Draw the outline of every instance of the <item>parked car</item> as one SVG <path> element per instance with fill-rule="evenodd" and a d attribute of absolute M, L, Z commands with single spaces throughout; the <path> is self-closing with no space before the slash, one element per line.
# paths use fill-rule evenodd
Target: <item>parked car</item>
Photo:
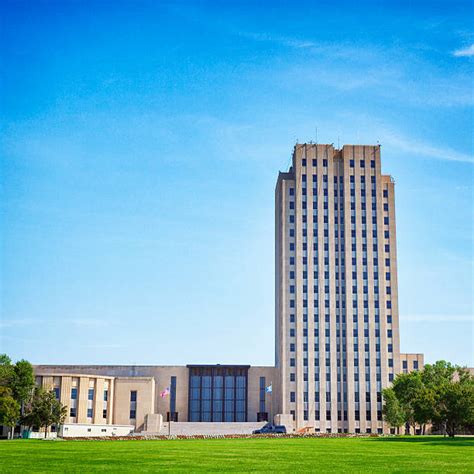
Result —
<path fill-rule="evenodd" d="M 286 427 L 284 426 L 272 425 L 266 425 L 261 428 L 253 431 L 253 434 L 286 434 Z"/>

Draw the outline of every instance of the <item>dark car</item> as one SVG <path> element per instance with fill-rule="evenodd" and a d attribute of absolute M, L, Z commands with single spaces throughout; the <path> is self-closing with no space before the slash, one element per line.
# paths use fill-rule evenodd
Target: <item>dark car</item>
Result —
<path fill-rule="evenodd" d="M 287 427 L 283 426 L 266 425 L 261 428 L 253 431 L 253 434 L 286 434 L 286 428 Z"/>

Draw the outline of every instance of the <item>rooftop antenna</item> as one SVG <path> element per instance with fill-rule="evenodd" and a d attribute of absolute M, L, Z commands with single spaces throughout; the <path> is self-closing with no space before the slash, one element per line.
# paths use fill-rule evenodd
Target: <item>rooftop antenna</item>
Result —
<path fill-rule="evenodd" d="M 337 144 L 337 149 L 340 149 L 340 141 L 339 136 L 338 134 L 337 140 L 338 146 Z"/>
<path fill-rule="evenodd" d="M 316 127 L 315 130 L 315 144 L 318 144 L 318 127 Z"/>

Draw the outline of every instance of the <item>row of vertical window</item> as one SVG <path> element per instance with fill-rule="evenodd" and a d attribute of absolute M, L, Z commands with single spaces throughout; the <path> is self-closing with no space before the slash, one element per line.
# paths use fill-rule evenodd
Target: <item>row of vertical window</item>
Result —
<path fill-rule="evenodd" d="M 352 302 L 352 308 L 357 310 L 358 306 L 357 294 L 353 294 L 354 298 Z M 327 293 L 325 294 L 324 307 L 326 308 L 330 308 L 329 294 Z M 346 302 L 344 298 L 341 303 L 338 298 L 336 302 L 336 307 L 342 306 L 343 309 L 346 308 Z M 294 299 L 289 300 L 289 308 L 293 310 L 296 306 L 296 303 Z M 302 305 L 303 308 L 308 308 L 308 300 L 303 298 Z M 386 300 L 386 309 L 392 309 L 392 304 L 390 300 Z M 319 308 L 319 302 L 316 298 L 313 302 L 313 308 Z M 363 302 L 363 308 L 366 309 L 369 307 L 368 300 L 365 299 Z M 374 301 L 374 306 L 377 310 L 380 306 L 379 302 L 376 298 Z"/>
<path fill-rule="evenodd" d="M 296 367 L 296 359 L 294 358 L 290 358 L 290 367 Z M 355 356 L 354 361 L 354 366 L 358 368 L 359 362 L 359 358 Z M 307 357 L 303 358 L 303 366 L 307 367 L 309 366 Z M 393 367 L 393 359 L 388 359 L 388 367 Z M 319 358 L 315 358 L 314 360 L 314 364 L 315 366 L 319 366 Z M 365 364 L 366 366 L 370 366 L 370 360 L 367 358 L 363 360 L 365 360 Z M 329 366 L 329 358 L 326 358 L 326 366 Z M 381 359 L 376 357 L 376 361 L 380 361 Z M 380 367 L 380 363 L 376 362 L 376 365 Z M 345 354 L 343 357 L 345 358 Z M 319 352 L 319 349 L 318 351 L 315 352 Z"/>
<path fill-rule="evenodd" d="M 78 391 L 77 387 L 73 387 L 71 390 L 70 400 L 77 400 L 78 395 Z M 88 392 L 87 401 L 93 401 L 94 399 L 95 390 L 89 387 Z M 77 406 L 71 406 L 70 409 L 70 414 L 69 412 L 70 417 L 77 417 Z M 93 408 L 88 406 L 87 411 L 87 418 L 93 418 Z M 59 400 L 60 395 L 60 391 L 59 387 L 54 388 L 55 397 Z M 104 390 L 103 395 L 103 401 L 106 402 L 108 401 L 108 390 Z M 104 419 L 107 417 L 107 410 L 105 407 L 102 414 Z"/>
<path fill-rule="evenodd" d="M 380 315 L 377 313 L 375 313 L 374 318 L 376 324 L 380 322 Z M 314 313 L 314 323 L 317 324 L 319 323 L 319 315 Z M 290 323 L 295 323 L 295 314 L 290 314 Z M 356 325 L 358 322 L 358 315 L 354 313 L 353 317 L 353 321 Z M 330 316 L 327 312 L 325 315 L 325 320 L 328 324 L 330 321 Z M 392 316 L 389 314 L 387 314 L 387 323 L 392 323 Z M 308 315 L 303 313 L 303 322 L 307 323 L 308 319 Z M 368 314 L 364 314 L 364 323 L 368 323 L 369 319 Z M 346 317 L 344 313 L 342 316 L 342 322 L 345 323 L 346 321 Z M 338 318 L 336 322 L 339 322 Z"/>
<path fill-rule="evenodd" d="M 343 396 L 344 397 L 340 397 L 341 393 L 339 390 L 338 395 L 338 402 L 342 402 L 347 403 L 347 391 L 344 391 Z M 354 391 L 354 403 L 360 403 L 360 394 L 358 391 Z M 367 391 L 365 394 L 365 402 L 368 403 L 372 401 L 371 392 Z M 314 403 L 320 403 L 320 392 L 316 391 L 314 394 Z M 296 402 L 296 393 L 290 390 L 290 402 Z M 309 392 L 303 392 L 303 401 L 307 404 L 309 401 Z M 382 396 L 381 392 L 376 392 L 376 399 L 377 403 L 382 403 Z M 331 403 L 331 393 L 326 391 L 325 396 L 326 403 Z"/>
<path fill-rule="evenodd" d="M 350 158 L 349 163 L 350 168 L 354 168 L 355 166 L 355 160 Z M 303 167 L 307 167 L 307 160 L 306 158 L 302 158 L 301 163 Z M 365 160 L 359 160 L 359 165 L 361 168 L 365 168 Z M 322 160 L 323 164 L 323 168 L 328 166 L 328 162 L 327 158 Z M 375 167 L 375 160 L 370 160 L 370 167 L 374 169 Z M 313 167 L 317 167 L 317 159 L 312 159 L 312 165 Z"/>
<path fill-rule="evenodd" d="M 295 292 L 295 285 L 290 285 L 289 290 L 290 294 L 294 294 Z M 368 286 L 363 286 L 363 294 L 368 294 Z M 391 294 L 391 287 L 386 286 L 388 287 L 385 287 L 386 291 L 386 294 Z M 356 285 L 353 285 L 352 290 L 353 294 L 357 293 L 357 289 Z M 374 286 L 374 293 L 378 294 L 379 292 L 379 288 L 378 286 Z M 315 285 L 314 288 L 314 293 L 318 293 L 319 286 Z M 325 284 L 325 292 L 329 294 L 329 286 Z M 342 293 L 345 294 L 345 288 L 344 283 L 341 287 Z M 307 287 L 303 286 L 303 294 L 307 294 Z"/>
<path fill-rule="evenodd" d="M 71 397 L 69 397 L 73 400 L 76 400 L 77 398 L 78 393 L 78 389 L 74 386 L 71 390 Z M 94 400 L 94 390 L 95 389 L 92 388 L 88 389 L 88 395 L 87 399 L 90 400 Z M 103 400 L 106 401 L 108 400 L 108 391 L 104 389 L 103 396 Z M 60 390 L 57 386 L 54 390 L 56 398 L 60 399 L 59 398 L 59 390 Z"/>

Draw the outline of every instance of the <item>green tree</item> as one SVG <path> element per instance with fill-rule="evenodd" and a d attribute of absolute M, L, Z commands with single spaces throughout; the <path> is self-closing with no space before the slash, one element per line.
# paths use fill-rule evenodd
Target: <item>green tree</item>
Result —
<path fill-rule="evenodd" d="M 0 425 L 2 425 L 10 428 L 11 432 L 9 437 L 13 437 L 13 431 L 19 419 L 20 415 L 20 406 L 17 401 L 13 398 L 11 390 L 8 387 L 0 386 Z"/>
<path fill-rule="evenodd" d="M 420 395 L 423 388 L 422 378 L 420 372 L 416 371 L 405 374 L 398 374 L 393 383 L 392 387 L 396 397 L 404 414 L 404 418 L 406 423 L 414 428 L 415 428 L 417 422 L 415 408 L 416 408 L 415 401 Z"/>
<path fill-rule="evenodd" d="M 25 408 L 25 414 L 22 419 L 22 423 L 29 427 L 45 428 L 45 437 L 47 437 L 49 427 L 54 424 L 59 425 L 63 423 L 66 416 L 67 409 L 55 397 L 54 393 L 40 387 L 36 387 L 32 398 Z"/>
<path fill-rule="evenodd" d="M 420 373 L 421 375 L 422 381 L 425 387 L 433 389 L 437 389 L 444 384 L 450 383 L 458 370 L 462 370 L 459 367 L 455 366 L 448 362 L 442 360 L 436 362 L 433 364 L 426 364 L 424 368 Z"/>
<path fill-rule="evenodd" d="M 13 366 L 9 357 L 5 354 L 0 354 L 0 386 L 5 386 L 3 387 L 9 386 L 12 378 L 13 372 Z"/>
<path fill-rule="evenodd" d="M 425 434 L 426 424 L 428 424 L 434 419 L 436 412 L 436 405 L 437 397 L 436 392 L 434 389 L 423 386 L 417 391 L 416 395 L 412 401 L 413 414 L 414 422 L 422 427 L 422 434 Z"/>
<path fill-rule="evenodd" d="M 459 375 L 459 379 L 448 384 L 443 384 L 440 388 L 437 403 L 437 415 L 433 421 L 442 425 L 450 437 L 454 437 L 457 432 L 466 427 L 474 425 L 474 377 L 470 375 L 466 371 Z"/>
<path fill-rule="evenodd" d="M 462 429 L 474 425 L 474 378 L 468 370 L 451 364 L 445 361 L 439 361 L 434 364 L 427 364 L 423 370 L 406 374 L 398 374 L 392 385 L 393 394 L 388 391 L 384 394 L 386 421 L 390 423 L 389 418 L 396 418 L 396 405 L 394 397 L 398 403 L 406 423 L 414 427 L 418 424 L 422 427 L 424 433 L 426 424 L 430 423 L 444 430 L 448 435 L 453 437 Z"/>
<path fill-rule="evenodd" d="M 32 365 L 27 360 L 19 360 L 13 367 L 13 371 L 10 384 L 10 387 L 13 393 L 13 396 L 23 409 L 24 404 L 28 401 L 32 394 L 35 384 L 33 369 Z"/>
<path fill-rule="evenodd" d="M 405 414 L 401 407 L 399 402 L 393 389 L 391 388 L 387 388 L 382 391 L 383 399 L 384 400 L 383 413 L 385 421 L 392 427 L 397 429 L 397 432 L 399 432 L 399 428 L 405 423 Z"/>

